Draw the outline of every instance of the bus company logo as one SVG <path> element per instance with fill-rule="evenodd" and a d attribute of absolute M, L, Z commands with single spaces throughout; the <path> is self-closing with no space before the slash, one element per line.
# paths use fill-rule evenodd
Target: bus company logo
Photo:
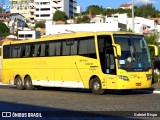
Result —
<path fill-rule="evenodd" d="M 11 112 L 2 112 L 2 117 L 6 117 L 4 118 L 8 117 L 12 117 L 11 114 Z"/>

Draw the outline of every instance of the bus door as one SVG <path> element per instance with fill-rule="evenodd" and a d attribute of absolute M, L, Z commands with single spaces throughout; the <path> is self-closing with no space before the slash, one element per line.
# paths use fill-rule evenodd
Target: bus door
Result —
<path fill-rule="evenodd" d="M 110 74 L 115 75 L 116 73 L 115 59 L 114 54 L 114 50 L 112 44 L 112 39 L 111 35 L 100 35 L 97 37 L 98 41 L 98 45 L 99 55 L 101 67 L 103 73 L 106 74 Z"/>
<path fill-rule="evenodd" d="M 105 57 L 105 72 L 106 74 L 110 74 L 115 75 L 116 73 L 116 71 L 115 60 L 113 47 L 108 47 L 104 49 Z"/>

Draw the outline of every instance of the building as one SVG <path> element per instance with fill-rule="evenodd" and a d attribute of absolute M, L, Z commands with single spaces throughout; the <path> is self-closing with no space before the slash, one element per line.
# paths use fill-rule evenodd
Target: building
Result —
<path fill-rule="evenodd" d="M 29 22 L 34 24 L 35 20 L 34 22 L 35 15 L 34 17 L 34 10 L 35 10 L 34 6 L 35 8 L 34 4 L 34 0 L 10 0 L 10 7 L 11 5 L 10 12 L 13 13 L 18 13 L 22 15 L 26 18 L 26 21 L 30 21 Z"/>
<path fill-rule="evenodd" d="M 136 33 L 144 34 L 148 34 L 147 35 L 152 33 L 152 31 L 155 31 L 156 25 L 154 20 L 146 19 L 148 18 L 139 17 L 135 17 L 134 20 L 134 29 Z M 132 18 L 128 18 L 127 23 L 127 29 L 132 29 Z"/>
<path fill-rule="evenodd" d="M 33 39 L 40 38 L 41 34 L 40 36 L 40 31 L 32 30 L 25 30 L 21 31 L 18 31 L 18 35 L 17 38 L 22 40 L 27 39 Z"/>
<path fill-rule="evenodd" d="M 73 16 L 77 11 L 76 5 L 77 7 L 77 0 L 35 0 L 35 20 L 39 21 L 42 20 L 51 20 L 53 18 L 53 14 L 58 10 L 65 12 L 66 14 L 69 18 Z"/>
<path fill-rule="evenodd" d="M 123 4 L 118 8 L 125 9 L 132 9 L 132 4 Z"/>
<path fill-rule="evenodd" d="M 75 12 L 79 14 L 82 13 L 82 7 L 81 6 L 77 6 L 77 12 Z"/>
<path fill-rule="evenodd" d="M 128 18 L 127 13 L 122 13 L 124 14 L 115 13 L 117 14 L 114 14 L 106 16 L 105 21 L 107 23 L 112 23 L 113 21 L 117 21 L 118 22 L 118 26 L 119 30 L 122 29 L 128 30 L 127 29 L 127 23 L 128 25 L 127 20 Z"/>
<path fill-rule="evenodd" d="M 23 21 L 25 20 L 25 17 L 22 15 L 18 13 L 3 13 L 5 14 L 0 14 L 0 21 L 2 22 L 6 22 L 13 21 L 17 19 L 19 19 Z"/>
<path fill-rule="evenodd" d="M 47 20 L 51 20 L 53 18 L 53 14 L 58 10 L 65 12 L 68 17 L 71 18 L 76 12 L 77 14 L 77 0 L 10 0 L 10 6 L 11 4 L 10 12 L 13 13 L 19 13 L 23 15 L 26 19 L 26 21 L 28 21 L 33 24 L 35 23 L 35 21 Z M 33 26 L 35 25 L 30 25 Z"/>
<path fill-rule="evenodd" d="M 88 32 L 89 31 L 95 32 L 100 31 L 116 31 L 120 30 L 118 28 L 118 23 L 117 21 L 113 21 L 110 23 L 91 23 L 75 24 L 61 24 L 57 25 L 52 21 L 46 21 L 46 35 L 58 34 L 65 33 L 75 32 L 86 31 Z"/>
<path fill-rule="evenodd" d="M 99 15 L 97 15 L 93 18 L 92 18 L 90 22 L 93 23 L 105 23 L 105 16 Z"/>

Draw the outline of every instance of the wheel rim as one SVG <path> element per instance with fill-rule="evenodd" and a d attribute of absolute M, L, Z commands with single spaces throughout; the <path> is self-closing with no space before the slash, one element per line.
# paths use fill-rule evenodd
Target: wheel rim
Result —
<path fill-rule="evenodd" d="M 17 81 L 17 86 L 20 86 L 21 84 L 21 80 L 19 78 Z"/>
<path fill-rule="evenodd" d="M 99 90 L 100 89 L 100 85 L 99 82 L 95 82 L 93 86 L 94 90 Z"/>
<path fill-rule="evenodd" d="M 30 80 L 27 80 L 26 85 L 28 87 L 30 87 L 32 84 Z"/>

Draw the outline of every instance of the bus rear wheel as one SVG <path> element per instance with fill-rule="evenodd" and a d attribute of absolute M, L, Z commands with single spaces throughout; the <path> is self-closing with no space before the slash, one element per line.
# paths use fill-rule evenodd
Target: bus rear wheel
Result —
<path fill-rule="evenodd" d="M 35 89 L 35 87 L 32 83 L 32 81 L 30 77 L 31 76 L 28 76 L 24 79 L 25 83 L 25 87 L 27 90 L 31 90 Z"/>
<path fill-rule="evenodd" d="M 104 94 L 105 90 L 102 89 L 102 86 L 100 81 L 98 77 L 97 77 L 91 80 L 91 82 L 90 87 L 93 93 L 93 94 L 97 95 L 101 95 Z"/>
<path fill-rule="evenodd" d="M 17 89 L 22 90 L 24 90 L 25 86 L 24 88 L 23 82 L 20 76 L 18 76 L 17 78 L 16 76 L 15 82 L 16 80 L 16 85 Z"/>

